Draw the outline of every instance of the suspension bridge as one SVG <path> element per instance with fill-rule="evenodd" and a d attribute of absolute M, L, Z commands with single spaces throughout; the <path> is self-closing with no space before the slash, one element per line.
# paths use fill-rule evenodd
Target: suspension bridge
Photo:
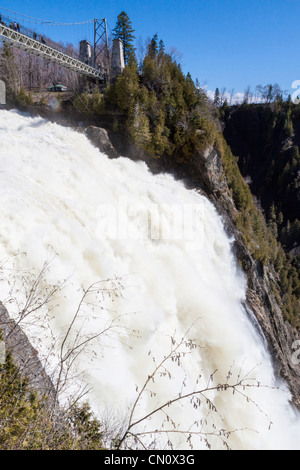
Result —
<path fill-rule="evenodd" d="M 89 20 L 84 22 L 74 23 L 61 23 L 42 20 L 17 13 L 0 7 L 0 37 L 4 40 L 9 41 L 13 46 L 57 64 L 78 73 L 105 82 L 109 79 L 112 65 L 115 70 L 119 68 L 119 73 L 124 66 L 124 61 L 120 55 L 121 45 L 116 52 L 112 51 L 112 55 L 119 59 L 119 64 L 111 64 L 114 60 L 111 55 L 108 38 L 108 28 L 106 18 Z"/>

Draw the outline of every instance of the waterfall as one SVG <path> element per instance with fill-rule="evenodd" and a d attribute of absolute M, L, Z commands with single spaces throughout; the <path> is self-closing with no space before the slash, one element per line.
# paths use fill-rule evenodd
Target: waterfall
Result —
<path fill-rule="evenodd" d="M 59 371 L 61 343 L 74 354 L 64 364 L 64 377 L 68 379 L 60 397 L 63 403 L 81 390 L 97 416 L 108 426 L 125 426 L 133 409 L 132 422 L 139 422 L 131 430 L 140 434 L 140 440 L 150 445 L 155 440 L 157 446 L 167 446 L 170 439 L 176 449 L 189 449 L 189 442 L 197 449 L 206 448 L 208 442 L 214 448 L 224 448 L 224 441 L 233 449 L 299 449 L 300 415 L 291 407 L 288 387 L 275 377 L 270 356 L 258 331 L 244 308 L 246 281 L 232 253 L 232 241 L 225 232 L 221 218 L 211 203 L 197 191 L 189 190 L 168 174 L 152 175 L 144 163 L 121 157 L 111 160 L 92 145 L 83 134 L 36 117 L 31 117 L 18 112 L 1 110 L 0 115 L 0 184 L 1 206 L 0 259 L 0 298 L 16 320 L 34 286 L 31 302 L 21 323 L 51 374 Z M 194 393 L 209 388 L 205 393 Z M 162 406 L 162 411 L 152 412 Z"/>

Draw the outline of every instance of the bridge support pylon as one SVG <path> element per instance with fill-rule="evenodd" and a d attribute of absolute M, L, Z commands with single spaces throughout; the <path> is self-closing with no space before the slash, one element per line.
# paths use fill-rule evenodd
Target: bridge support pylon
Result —
<path fill-rule="evenodd" d="M 93 66 L 96 69 L 102 68 L 100 69 L 104 70 L 108 80 L 109 80 L 110 62 L 110 56 L 108 39 L 107 28 L 107 22 L 106 17 L 102 19 L 94 19 L 94 43 Z"/>

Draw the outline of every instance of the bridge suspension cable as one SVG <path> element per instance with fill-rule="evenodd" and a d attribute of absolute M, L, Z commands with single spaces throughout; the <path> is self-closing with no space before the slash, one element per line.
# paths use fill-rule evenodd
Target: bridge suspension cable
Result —
<path fill-rule="evenodd" d="M 64 25 L 78 25 L 82 24 L 93 23 L 95 19 L 92 19 L 80 22 L 60 22 L 52 21 L 36 18 L 26 15 L 15 12 L 6 8 L 0 6 L 0 11 L 4 10 L 5 11 L 11 14 L 15 15 L 15 19 L 20 18 L 24 18 L 24 21 L 40 24 L 45 23 L 49 24 Z"/>

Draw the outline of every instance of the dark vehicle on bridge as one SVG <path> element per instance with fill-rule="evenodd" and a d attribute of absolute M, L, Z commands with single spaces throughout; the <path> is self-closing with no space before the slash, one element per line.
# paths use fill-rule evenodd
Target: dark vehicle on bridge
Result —
<path fill-rule="evenodd" d="M 48 89 L 48 91 L 53 92 L 62 92 L 67 91 L 67 87 L 61 84 L 55 84 L 51 86 Z"/>

